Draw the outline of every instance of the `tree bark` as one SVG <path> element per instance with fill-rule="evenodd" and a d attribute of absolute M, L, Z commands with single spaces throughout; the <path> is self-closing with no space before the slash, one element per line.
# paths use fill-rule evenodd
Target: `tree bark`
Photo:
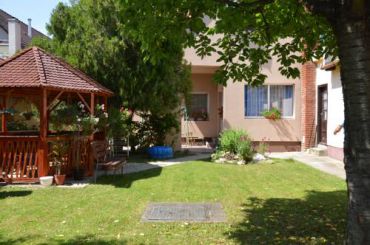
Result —
<path fill-rule="evenodd" d="M 344 160 L 347 179 L 348 193 L 348 208 L 346 244 L 370 244 L 370 37 L 368 8 L 366 1 L 353 1 L 343 1 L 343 4 L 337 8 L 336 20 L 334 24 L 334 28 L 337 39 L 339 50 L 339 56 L 341 64 L 340 69 L 343 90 L 345 114 L 344 131 L 345 129 L 344 152 Z M 362 12 L 355 9 L 362 3 Z"/>

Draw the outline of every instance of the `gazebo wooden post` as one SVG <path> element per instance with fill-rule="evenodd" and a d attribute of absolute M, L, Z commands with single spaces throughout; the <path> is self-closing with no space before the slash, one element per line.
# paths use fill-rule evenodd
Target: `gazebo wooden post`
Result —
<path fill-rule="evenodd" d="M 2 133 L 4 133 L 4 135 L 7 131 L 7 129 L 6 116 L 4 112 L 2 115 L 1 121 L 2 127 Z M 3 96 L 2 109 L 5 110 L 7 106 L 7 95 L 5 95 Z"/>
<path fill-rule="evenodd" d="M 103 97 L 104 111 L 107 112 L 108 108 L 107 107 L 108 105 L 107 100 L 107 96 L 105 96 Z"/>
<path fill-rule="evenodd" d="M 94 160 L 93 155 L 91 151 L 91 147 L 89 147 L 89 153 L 88 172 L 88 176 L 92 176 L 94 173 Z M 90 95 L 90 113 L 91 117 L 94 117 L 95 113 L 95 95 L 96 94 L 92 93 Z M 91 143 L 94 139 L 94 135 L 91 135 L 89 139 L 89 140 Z"/>
<path fill-rule="evenodd" d="M 48 155 L 48 144 L 47 140 L 48 124 L 48 109 L 47 90 L 43 88 L 42 91 L 41 101 L 40 116 L 40 136 L 39 159 L 39 163 L 38 167 L 39 171 L 39 177 L 45 176 L 48 175 L 49 170 Z"/>

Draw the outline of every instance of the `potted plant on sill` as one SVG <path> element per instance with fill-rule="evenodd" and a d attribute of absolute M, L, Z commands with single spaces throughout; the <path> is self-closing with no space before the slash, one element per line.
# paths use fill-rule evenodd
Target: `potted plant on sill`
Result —
<path fill-rule="evenodd" d="M 62 185 L 64 184 L 66 175 L 61 173 L 63 162 L 64 157 L 68 154 L 69 146 L 67 143 L 59 139 L 56 140 L 58 141 L 53 142 L 51 146 L 51 156 L 53 160 L 53 165 L 55 168 L 55 172 L 54 179 L 56 184 L 58 185 Z"/>
<path fill-rule="evenodd" d="M 281 119 L 281 111 L 279 109 L 272 107 L 271 109 L 263 111 L 262 114 L 266 119 L 275 120 Z"/>

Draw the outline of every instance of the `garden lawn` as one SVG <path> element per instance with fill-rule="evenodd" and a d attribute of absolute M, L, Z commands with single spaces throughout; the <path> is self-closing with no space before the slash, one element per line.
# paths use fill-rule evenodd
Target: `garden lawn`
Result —
<path fill-rule="evenodd" d="M 97 184 L 81 189 L 64 189 L 55 187 L 32 189 L 23 189 L 15 187 L 1 187 L 0 192 L 0 244 L 219 244 L 329 244 L 342 244 L 345 225 L 346 211 L 346 188 L 343 180 L 323 173 L 292 160 L 274 160 L 274 163 L 264 163 L 241 166 L 235 165 L 224 165 L 200 161 L 128 175 L 100 178 Z M 149 202 L 221 202 L 228 217 L 227 223 L 204 224 L 198 223 L 141 223 L 141 215 Z"/>

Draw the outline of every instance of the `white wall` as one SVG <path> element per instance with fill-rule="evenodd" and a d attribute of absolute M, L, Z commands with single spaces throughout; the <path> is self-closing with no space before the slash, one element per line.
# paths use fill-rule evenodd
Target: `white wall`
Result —
<path fill-rule="evenodd" d="M 316 73 L 316 86 L 327 84 L 328 86 L 328 111 L 327 134 L 327 145 L 340 148 L 343 148 L 344 134 L 344 130 L 340 131 L 336 136 L 333 133 L 336 127 L 344 122 L 344 109 L 343 96 L 340 75 L 339 68 L 337 68 L 333 71 L 326 71 L 321 69 L 321 64 L 319 64 Z"/>

